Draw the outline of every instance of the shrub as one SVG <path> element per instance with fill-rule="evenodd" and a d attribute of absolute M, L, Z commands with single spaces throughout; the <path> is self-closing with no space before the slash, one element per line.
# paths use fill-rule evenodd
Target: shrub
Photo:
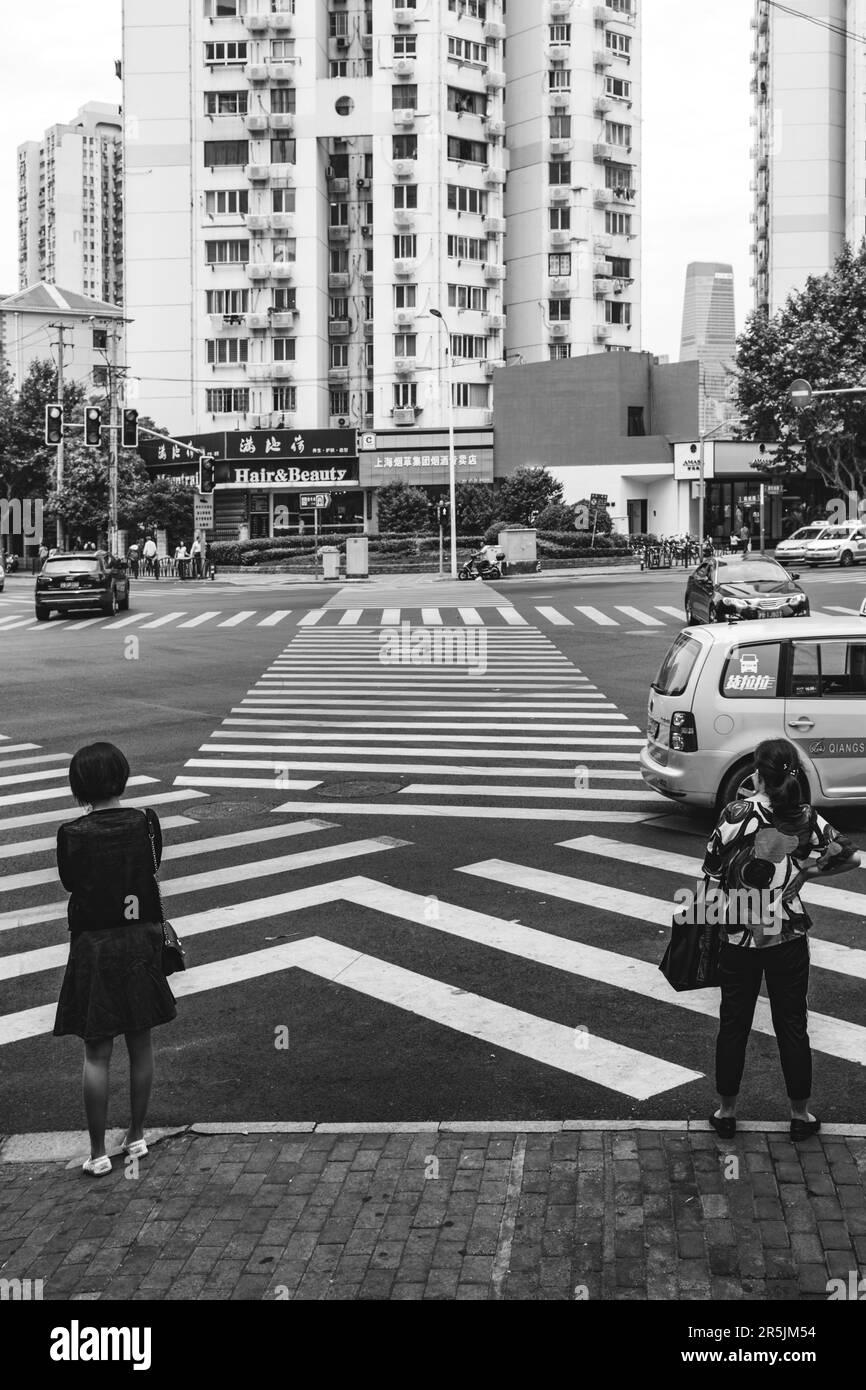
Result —
<path fill-rule="evenodd" d="M 574 530 L 575 517 L 574 508 L 561 503 L 554 503 L 544 508 L 538 516 L 535 524 L 540 532 L 554 531 L 559 532 L 568 532 Z"/>

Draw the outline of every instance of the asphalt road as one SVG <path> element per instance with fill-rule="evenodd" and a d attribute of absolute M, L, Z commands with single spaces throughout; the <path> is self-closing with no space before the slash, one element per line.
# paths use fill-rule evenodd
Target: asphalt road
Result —
<path fill-rule="evenodd" d="M 650 680 L 678 628 L 685 576 L 676 573 L 569 580 L 541 577 L 489 586 L 304 587 L 137 584 L 129 616 L 34 626 L 26 582 L 10 581 L 0 605 L 0 1133 L 80 1128 L 80 1043 L 50 1036 L 66 947 L 65 898 L 54 871 L 53 840 L 59 820 L 76 814 L 63 784 L 68 756 L 85 741 L 105 737 L 125 748 L 137 779 L 129 798 L 155 800 L 169 846 L 162 877 L 167 909 L 189 947 L 191 968 L 178 984 L 179 1018 L 158 1034 L 159 1072 L 150 1121 L 277 1119 L 331 1120 L 704 1117 L 712 1095 L 713 997 L 671 996 L 658 973 L 675 888 L 690 880 L 679 857 L 699 858 L 709 824 L 647 796 L 635 773 Z M 848 898 L 840 908 L 815 907 L 817 953 L 811 994 L 817 1104 L 826 1120 L 856 1120 L 864 1057 L 862 911 Z M 774 1039 L 755 1031 L 744 1092 L 743 1115 L 779 1120 L 786 1112 Z M 457 669 L 401 662 L 400 623 L 475 636 Z M 829 573 L 803 579 L 815 609 L 861 606 L 866 575 Z M 110 1123 L 127 1121 L 120 1049 Z M 843 948 L 832 969 L 818 964 L 822 942 Z M 862 818 L 849 817 L 857 844 L 866 847 Z M 859 896 L 858 874 L 843 888 Z"/>

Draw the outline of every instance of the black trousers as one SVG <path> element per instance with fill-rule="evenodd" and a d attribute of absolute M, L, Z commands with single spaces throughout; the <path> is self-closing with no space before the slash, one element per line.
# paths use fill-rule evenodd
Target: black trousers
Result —
<path fill-rule="evenodd" d="M 762 981 L 766 979 L 771 1012 L 789 1099 L 804 1100 L 812 1094 L 812 1058 L 807 1028 L 807 997 L 809 974 L 809 941 L 804 935 L 781 945 L 758 949 L 749 949 L 722 943 L 719 955 L 719 973 L 721 989 L 720 1025 L 716 1049 L 716 1088 L 721 1096 L 734 1096 L 739 1093 L 749 1036 Z"/>

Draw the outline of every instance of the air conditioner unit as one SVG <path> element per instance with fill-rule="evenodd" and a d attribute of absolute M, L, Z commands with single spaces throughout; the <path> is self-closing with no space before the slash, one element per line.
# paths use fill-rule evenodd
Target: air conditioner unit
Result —
<path fill-rule="evenodd" d="M 482 321 L 485 330 L 489 332 L 498 332 L 504 330 L 506 323 L 506 317 L 504 314 L 490 313 L 483 315 Z"/>
<path fill-rule="evenodd" d="M 395 325 L 399 327 L 411 326 L 415 322 L 416 310 L 412 309 L 399 309 L 395 311 Z"/>
<path fill-rule="evenodd" d="M 549 292 L 551 297 L 568 297 L 571 292 L 571 282 L 569 277 L 565 276 L 552 277 L 550 281 Z"/>
<path fill-rule="evenodd" d="M 551 337 L 559 339 L 567 337 L 570 330 L 570 324 L 566 321 L 556 321 L 550 323 L 549 328 Z"/>
<path fill-rule="evenodd" d="M 503 41 L 506 37 L 506 28 L 505 24 L 499 21 L 489 20 L 484 23 L 484 37 L 487 42 L 498 42 Z"/>
<path fill-rule="evenodd" d="M 506 276 L 506 266 L 492 263 L 485 263 L 483 267 L 483 273 L 485 280 L 492 283 L 504 280 Z"/>
<path fill-rule="evenodd" d="M 247 130 L 253 133 L 266 131 L 268 126 L 268 115 L 261 113 L 253 113 L 247 115 L 245 121 Z"/>
<path fill-rule="evenodd" d="M 252 232 L 263 232 L 269 229 L 269 217 L 265 214 L 248 214 L 245 220 L 247 228 Z"/>
<path fill-rule="evenodd" d="M 416 11 L 414 8 L 400 7 L 392 10 L 392 16 L 394 24 L 398 27 L 414 27 L 416 20 Z"/>
<path fill-rule="evenodd" d="M 399 208 L 394 210 L 394 221 L 396 226 L 403 228 L 412 228 L 415 224 L 415 210 Z"/>
<path fill-rule="evenodd" d="M 297 317 L 298 311 L 293 309 L 277 311 L 270 315 L 271 325 L 274 329 L 287 329 L 293 327 Z"/>
<path fill-rule="evenodd" d="M 410 126 L 414 124 L 416 117 L 416 113 L 414 109 L 410 108 L 398 108 L 393 111 L 394 124 L 401 125 Z"/>
<path fill-rule="evenodd" d="M 486 124 L 487 133 L 489 138 L 497 141 L 503 138 L 506 132 L 506 122 L 502 120 L 489 120 Z"/>
<path fill-rule="evenodd" d="M 268 279 L 270 274 L 271 268 L 269 264 L 259 263 L 261 264 L 252 264 L 248 265 L 247 269 L 248 279 L 255 281 L 263 281 Z"/>
<path fill-rule="evenodd" d="M 280 62 L 271 65 L 269 70 L 271 79 L 277 82 L 289 82 L 293 80 L 295 72 L 295 59 L 285 59 Z"/>
<path fill-rule="evenodd" d="M 483 168 L 482 172 L 485 184 L 489 186 L 501 186 L 505 184 L 506 178 L 505 170 L 488 165 Z"/>
<path fill-rule="evenodd" d="M 550 62 L 555 66 L 563 66 L 570 56 L 570 48 L 562 45 L 551 45 L 548 50 Z"/>
<path fill-rule="evenodd" d="M 269 24 L 270 16 L 266 14 L 260 13 L 258 14 L 250 14 L 245 17 L 245 23 L 248 30 L 253 33 L 263 33 L 267 31 Z"/>
<path fill-rule="evenodd" d="M 271 170 L 270 165 L 261 165 L 251 164 L 246 167 L 246 174 L 248 179 L 252 182 L 260 182 L 267 181 L 270 177 Z"/>
<path fill-rule="evenodd" d="M 614 56 L 611 50 L 605 48 L 595 50 L 593 54 L 593 63 L 596 68 L 602 69 L 613 66 Z"/>
<path fill-rule="evenodd" d="M 269 26 L 273 32 L 284 34 L 289 33 L 293 30 L 294 22 L 293 14 L 285 13 L 273 14 L 269 16 Z"/>
<path fill-rule="evenodd" d="M 482 414 L 482 423 L 485 427 L 492 428 L 494 423 L 494 412 L 491 410 L 485 410 Z"/>
<path fill-rule="evenodd" d="M 267 330 L 270 326 L 270 316 L 266 313 L 250 314 L 247 318 L 247 325 L 249 329 L 256 331 Z"/>
<path fill-rule="evenodd" d="M 248 81 L 255 84 L 267 82 L 269 75 L 269 67 L 265 64 L 251 64 L 246 67 L 246 74 Z"/>
<path fill-rule="evenodd" d="M 486 216 L 484 219 L 484 225 L 485 229 L 489 235 L 503 235 L 506 230 L 506 222 L 504 218 L 493 216 Z"/>
<path fill-rule="evenodd" d="M 293 129 L 295 117 L 293 113 L 272 112 L 269 117 L 270 127 L 275 130 L 282 131 L 289 131 Z"/>
<path fill-rule="evenodd" d="M 394 361 L 394 370 L 396 375 L 401 376 L 410 376 L 415 374 L 417 363 L 417 359 L 413 356 L 409 357 L 396 357 Z"/>
<path fill-rule="evenodd" d="M 393 411 L 393 420 L 395 425 L 401 427 L 412 426 L 415 422 L 415 411 L 414 407 L 395 407 Z"/>
<path fill-rule="evenodd" d="M 394 162 L 393 168 L 394 176 L 399 180 L 404 180 L 415 179 L 416 161 L 412 160 L 398 160 Z"/>
<path fill-rule="evenodd" d="M 604 297 L 614 292 L 614 283 L 613 279 L 602 276 L 595 276 L 593 284 L 594 294 L 598 297 Z"/>
<path fill-rule="evenodd" d="M 361 177 L 356 180 L 356 187 L 360 190 L 370 189 L 372 186 L 372 179 L 365 177 Z"/>
<path fill-rule="evenodd" d="M 606 323 L 596 325 L 594 329 L 594 336 L 597 341 L 605 341 L 612 336 L 612 326 Z"/>
<path fill-rule="evenodd" d="M 497 363 L 492 360 L 486 360 L 481 363 L 483 374 L 489 379 L 491 379 L 497 369 Z"/>
<path fill-rule="evenodd" d="M 395 60 L 393 68 L 395 76 L 399 78 L 409 78 L 414 74 L 415 68 L 415 60 L 411 58 L 399 58 Z"/>
<path fill-rule="evenodd" d="M 417 263 L 416 259 L 412 258 L 399 258 L 394 261 L 394 274 L 398 277 L 404 278 L 413 275 L 416 269 Z"/>
<path fill-rule="evenodd" d="M 564 90 L 555 90 L 550 93 L 550 102 L 552 110 L 559 110 L 568 109 L 570 105 L 571 95 L 570 91 Z"/>
<path fill-rule="evenodd" d="M 335 40 L 337 48 L 347 49 L 351 43 L 348 34 L 338 34 Z"/>
<path fill-rule="evenodd" d="M 488 69 L 484 75 L 484 81 L 485 87 L 489 90 L 499 90 L 504 88 L 506 84 L 506 80 L 505 73 L 498 70 Z"/>

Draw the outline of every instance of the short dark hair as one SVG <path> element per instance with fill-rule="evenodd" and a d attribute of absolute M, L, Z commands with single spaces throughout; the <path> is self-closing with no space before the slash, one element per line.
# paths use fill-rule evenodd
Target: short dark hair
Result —
<path fill-rule="evenodd" d="M 78 803 L 84 805 L 119 797 L 125 790 L 130 774 L 129 764 L 121 750 L 111 743 L 98 742 L 79 749 L 72 759 L 69 770 L 69 780 L 72 793 Z"/>

